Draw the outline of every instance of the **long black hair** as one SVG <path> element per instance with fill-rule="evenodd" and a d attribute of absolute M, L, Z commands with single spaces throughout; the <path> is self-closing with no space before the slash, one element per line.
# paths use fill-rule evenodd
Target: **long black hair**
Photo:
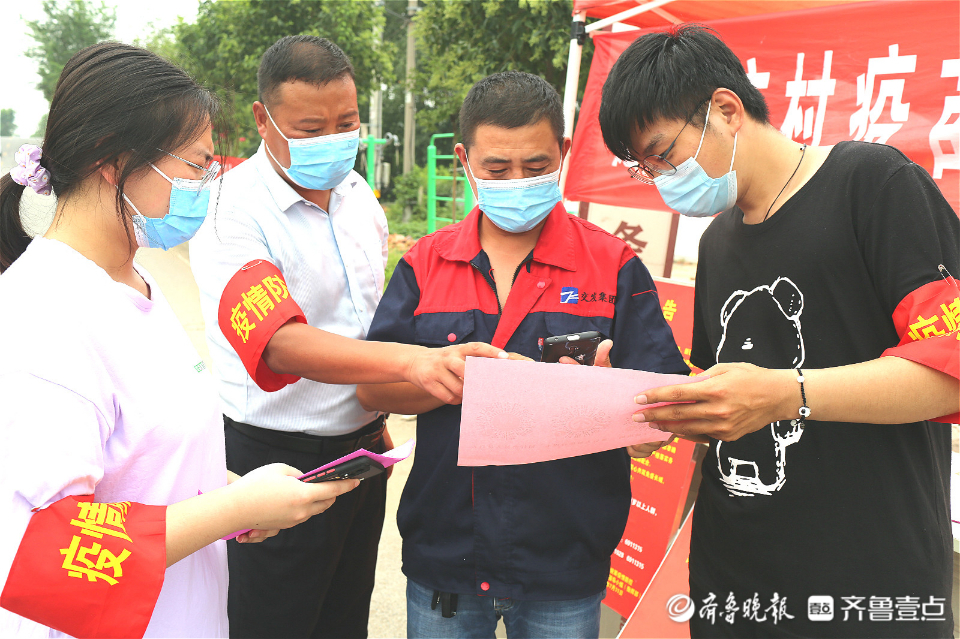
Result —
<path fill-rule="evenodd" d="M 126 180 L 163 156 L 161 149 L 177 149 L 194 140 L 217 119 L 220 112 L 218 100 L 180 68 L 145 49 L 116 42 L 104 42 L 82 49 L 69 60 L 61 73 L 50 106 L 40 164 L 50 172 L 50 184 L 59 200 L 63 201 L 78 189 L 82 182 L 105 164 L 113 163 L 123 155 L 127 156 L 118 177 L 116 202 L 119 218 L 124 219 L 128 212 L 122 193 Z M 8 172 L 0 178 L 0 273 L 7 269 L 26 249 L 31 239 L 24 229 L 20 217 L 20 200 L 25 187 L 13 181 Z M 135 246 L 126 224 L 132 254 Z"/>

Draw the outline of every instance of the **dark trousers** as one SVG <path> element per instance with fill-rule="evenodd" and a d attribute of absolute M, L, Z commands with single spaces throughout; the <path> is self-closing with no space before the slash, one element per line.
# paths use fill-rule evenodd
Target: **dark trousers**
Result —
<path fill-rule="evenodd" d="M 287 638 L 366 638 L 371 594 L 373 589 L 378 546 L 385 512 L 386 473 L 363 480 L 356 489 L 339 497 L 327 511 L 260 543 L 242 544 L 232 540 L 227 543 L 229 572 L 228 611 L 231 638 Z M 340 457 L 343 453 L 330 456 L 285 450 L 255 440 L 227 425 L 225 429 L 227 468 L 240 475 L 267 464 L 281 462 L 306 472 Z M 382 438 L 377 446 L 367 446 L 373 452 L 383 452 Z"/>

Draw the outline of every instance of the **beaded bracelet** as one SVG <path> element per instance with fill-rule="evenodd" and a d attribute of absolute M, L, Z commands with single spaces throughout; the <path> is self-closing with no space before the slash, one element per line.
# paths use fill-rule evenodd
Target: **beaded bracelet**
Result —
<path fill-rule="evenodd" d="M 804 387 L 805 378 L 800 368 L 796 369 L 798 375 L 797 380 L 800 385 L 800 389 L 802 402 L 802 406 L 799 410 L 799 418 L 795 422 L 802 430 L 805 426 L 805 420 L 811 413 L 811 411 L 807 404 Z"/>

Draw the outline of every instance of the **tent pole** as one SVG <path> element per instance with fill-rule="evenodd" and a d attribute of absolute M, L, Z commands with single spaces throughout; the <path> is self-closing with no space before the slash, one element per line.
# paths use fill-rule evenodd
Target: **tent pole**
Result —
<path fill-rule="evenodd" d="M 588 26 L 585 25 L 586 16 L 584 12 L 574 12 L 571 28 L 571 36 L 563 103 L 564 125 L 564 137 L 572 139 L 576 110 L 581 62 L 582 48 L 588 32 L 595 31 L 615 22 L 622 21 L 632 16 L 656 9 L 671 2 L 673 0 L 652 0 L 646 3 L 615 15 L 592 23 Z M 563 163 L 560 180 L 561 193 L 564 188 L 569 165 L 569 152 Z"/>
<path fill-rule="evenodd" d="M 571 26 L 571 35 L 564 95 L 563 99 L 564 133 L 564 138 L 572 138 L 577 101 L 577 97 L 583 44 L 586 38 L 585 23 L 585 15 L 581 12 L 575 12 Z M 570 153 L 568 152 L 563 164 L 560 180 L 561 193 L 564 187 L 569 163 Z"/>

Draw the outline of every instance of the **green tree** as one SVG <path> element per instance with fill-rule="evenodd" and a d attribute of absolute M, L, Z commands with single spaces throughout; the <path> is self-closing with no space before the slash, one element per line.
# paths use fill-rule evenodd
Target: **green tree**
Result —
<path fill-rule="evenodd" d="M 11 108 L 0 109 L 0 136 L 9 137 L 14 136 L 16 131 L 15 116 L 15 110 Z"/>
<path fill-rule="evenodd" d="M 569 49 L 572 0 L 474 0 L 467 2 L 444 0 L 425 0 L 423 8 L 417 18 L 418 55 L 416 84 L 418 93 L 417 129 L 432 132 L 452 131 L 459 108 L 470 87 L 477 81 L 490 74 L 510 70 L 523 71 L 541 75 L 563 95 Z M 583 51 L 581 70 L 580 96 L 585 84 L 592 57 L 592 45 L 586 44 Z"/>
<path fill-rule="evenodd" d="M 145 48 L 168 60 L 176 60 L 180 55 L 180 50 L 176 41 L 173 27 L 158 29 L 157 30 L 151 22 L 150 28 L 153 29 L 143 38 L 135 38 L 133 43 L 137 46 Z"/>
<path fill-rule="evenodd" d="M 65 63 L 81 48 L 112 38 L 116 18 L 115 9 L 107 7 L 102 1 L 98 7 L 83 0 L 69 0 L 63 2 L 44 0 L 42 4 L 45 19 L 25 22 L 37 44 L 26 52 L 27 56 L 38 61 L 40 80 L 37 86 L 49 102 L 52 98 L 54 90 Z"/>
<path fill-rule="evenodd" d="M 229 151 L 245 155 L 251 153 L 259 142 L 250 106 L 257 97 L 256 72 L 263 52 L 278 39 L 286 35 L 305 34 L 326 37 L 340 46 L 353 62 L 361 104 L 365 103 L 374 83 L 394 81 L 390 42 L 379 43 L 375 30 L 382 30 L 384 19 L 383 7 L 370 0 L 351 1 L 327 0 L 275 2 L 267 0 L 244 0 L 224 1 L 202 0 L 195 23 L 180 22 L 171 29 L 177 45 L 171 58 L 220 95 L 231 110 L 221 133 Z"/>

